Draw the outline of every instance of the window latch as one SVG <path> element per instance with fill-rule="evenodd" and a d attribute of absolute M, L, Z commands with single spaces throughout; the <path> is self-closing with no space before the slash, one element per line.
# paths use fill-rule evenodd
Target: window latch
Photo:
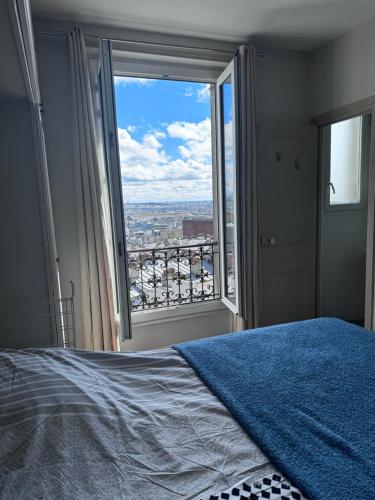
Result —
<path fill-rule="evenodd" d="M 337 193 L 335 192 L 335 188 L 332 182 L 329 182 L 328 184 L 332 190 L 333 194 Z"/>

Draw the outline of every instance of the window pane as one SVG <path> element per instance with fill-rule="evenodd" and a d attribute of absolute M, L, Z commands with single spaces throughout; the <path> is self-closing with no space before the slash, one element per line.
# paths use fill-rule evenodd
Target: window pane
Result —
<path fill-rule="evenodd" d="M 223 148 L 223 163 L 224 191 L 223 195 L 224 211 L 224 242 L 225 284 L 225 296 L 236 305 L 236 289 L 235 248 L 235 173 L 234 169 L 233 118 L 232 100 L 233 86 L 230 75 L 221 87 L 222 111 L 222 118 L 223 122 L 222 126 Z"/>
<path fill-rule="evenodd" d="M 210 85 L 198 82 L 115 76 L 115 86 L 118 135 L 124 206 L 124 212 L 132 312 L 210 300 L 219 298 L 219 288 L 216 280 L 217 244 L 215 240 L 216 224 L 214 220 L 216 213 L 213 196 L 212 169 L 211 103 Z"/>
<path fill-rule="evenodd" d="M 334 205 L 351 204 L 360 203 L 361 195 L 361 162 L 362 122 L 362 117 L 357 117 L 352 119 L 347 120 L 331 125 L 331 143 L 330 166 L 330 204 Z"/>

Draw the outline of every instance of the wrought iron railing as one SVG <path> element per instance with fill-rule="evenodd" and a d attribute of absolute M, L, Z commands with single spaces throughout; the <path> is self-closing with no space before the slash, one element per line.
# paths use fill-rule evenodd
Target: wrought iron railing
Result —
<path fill-rule="evenodd" d="M 131 311 L 139 311 L 217 299 L 219 295 L 217 288 L 215 272 L 215 266 L 218 253 L 216 243 L 205 243 L 200 245 L 190 245 L 186 246 L 142 249 L 128 251 L 128 262 L 130 282 Z"/>

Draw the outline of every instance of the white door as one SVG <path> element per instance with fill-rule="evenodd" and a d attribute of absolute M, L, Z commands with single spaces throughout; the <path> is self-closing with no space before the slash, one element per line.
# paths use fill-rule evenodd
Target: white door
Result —
<path fill-rule="evenodd" d="M 258 165 L 259 187 L 260 268 L 261 295 L 260 306 L 260 325 L 268 325 L 308 319 L 315 316 L 316 290 L 316 248 L 317 204 L 317 128 L 312 126 L 290 126 L 279 125 L 260 128 Z"/>

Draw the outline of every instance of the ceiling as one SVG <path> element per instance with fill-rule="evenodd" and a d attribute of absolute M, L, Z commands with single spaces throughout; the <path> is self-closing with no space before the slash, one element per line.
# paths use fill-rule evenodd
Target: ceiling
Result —
<path fill-rule="evenodd" d="M 43 17 L 128 28 L 233 41 L 242 41 L 250 38 L 264 45 L 272 45 L 278 47 L 305 50 L 312 50 L 354 28 L 366 20 L 375 16 L 375 0 L 103 0 L 31 0 L 33 16 Z"/>

